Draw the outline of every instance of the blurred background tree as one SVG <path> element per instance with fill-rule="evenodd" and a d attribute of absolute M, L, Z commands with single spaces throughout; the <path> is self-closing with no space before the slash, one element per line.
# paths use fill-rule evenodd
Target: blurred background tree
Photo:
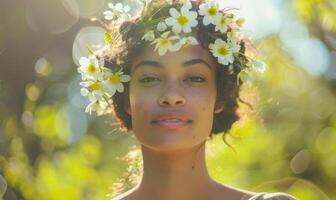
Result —
<path fill-rule="evenodd" d="M 139 144 L 131 133 L 127 134 L 120 133 L 114 120 L 111 116 L 98 117 L 90 116 L 83 112 L 87 102 L 79 93 L 79 77 L 76 71 L 76 61 L 88 45 L 93 45 L 103 41 L 104 30 L 97 24 L 90 21 L 91 17 L 101 16 L 108 2 L 104 0 L 53 0 L 49 1 L 39 0 L 1 0 L 0 6 L 0 198 L 11 200 L 20 199 L 65 199 L 77 200 L 108 199 L 134 186 L 139 180 L 141 165 L 141 156 L 138 149 Z M 336 199 L 336 156 L 336 0 L 228 0 L 220 2 L 222 6 L 231 6 L 239 8 L 241 15 L 247 19 L 246 32 L 254 42 L 268 65 L 268 69 L 263 75 L 254 77 L 256 83 L 252 87 L 244 86 L 243 99 L 251 101 L 256 109 L 254 113 L 242 103 L 241 110 L 244 114 L 242 120 L 235 123 L 228 137 L 229 143 L 234 146 L 236 153 L 225 145 L 221 136 L 215 136 L 207 145 L 207 158 L 210 174 L 219 182 L 254 191 L 280 191 L 287 192 L 303 200 L 311 200 Z M 127 0 L 134 14 L 141 4 L 135 0 Z"/>

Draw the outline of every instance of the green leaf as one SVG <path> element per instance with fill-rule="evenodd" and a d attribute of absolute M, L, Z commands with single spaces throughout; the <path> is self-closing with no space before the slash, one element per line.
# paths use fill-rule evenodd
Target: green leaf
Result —
<path fill-rule="evenodd" d="M 115 65 L 112 70 L 113 74 L 114 73 L 118 72 L 122 70 L 122 66 L 120 65 Z"/>
<path fill-rule="evenodd" d="M 87 47 L 87 51 L 92 55 L 94 55 L 94 54 L 93 50 L 89 47 Z"/>
<path fill-rule="evenodd" d="M 106 32 L 105 33 L 105 41 L 106 43 L 111 45 L 112 43 L 112 37 L 110 33 Z"/>

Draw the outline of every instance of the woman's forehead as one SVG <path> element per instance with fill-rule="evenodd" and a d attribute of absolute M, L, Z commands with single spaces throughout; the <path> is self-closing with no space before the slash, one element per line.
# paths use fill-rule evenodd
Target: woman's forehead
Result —
<path fill-rule="evenodd" d="M 132 67 L 137 65 L 138 64 L 142 61 L 146 60 L 153 61 L 157 62 L 163 65 L 168 64 L 177 63 L 175 64 L 183 63 L 187 61 L 197 59 L 201 59 L 205 61 L 210 65 L 212 66 L 216 66 L 214 60 L 211 56 L 210 52 L 199 45 L 191 45 L 187 47 L 183 48 L 176 52 L 167 52 L 165 55 L 161 56 L 155 51 L 154 50 L 152 46 L 147 45 L 141 53 L 136 57 L 134 59 L 132 63 Z"/>

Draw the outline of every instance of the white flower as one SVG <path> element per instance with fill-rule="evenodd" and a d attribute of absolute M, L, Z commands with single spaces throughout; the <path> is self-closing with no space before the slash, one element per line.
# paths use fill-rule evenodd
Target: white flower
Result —
<path fill-rule="evenodd" d="M 113 3 L 108 3 L 109 8 L 110 8 L 114 11 L 121 13 L 128 13 L 130 11 L 130 7 L 127 5 L 123 6 L 122 3 L 118 3 L 115 5 L 111 4 Z"/>
<path fill-rule="evenodd" d="M 244 70 L 240 71 L 237 77 L 237 86 L 239 83 L 239 79 L 243 82 L 244 82 L 250 85 L 252 84 L 252 79 L 251 74 L 250 76 L 251 71 L 247 69 L 242 69 Z"/>
<path fill-rule="evenodd" d="M 118 25 L 119 24 L 126 20 L 130 18 L 130 16 L 128 12 L 130 11 L 130 7 L 128 5 L 124 6 L 123 7 L 122 3 L 118 3 L 115 5 L 111 4 L 113 3 L 108 3 L 108 5 L 111 10 L 108 10 L 103 13 L 106 20 L 117 20 L 115 21 Z"/>
<path fill-rule="evenodd" d="M 248 63 L 247 66 L 248 66 L 255 70 L 255 71 L 263 73 L 266 69 L 266 67 L 264 63 L 260 61 L 256 60 L 255 61 Z"/>
<path fill-rule="evenodd" d="M 102 90 L 102 86 L 101 82 L 84 81 L 86 82 L 84 82 L 79 83 L 85 88 L 81 88 L 80 92 L 82 96 L 83 96 L 87 97 L 90 102 L 90 104 L 86 107 L 85 112 L 89 112 L 91 114 L 92 111 L 96 111 L 98 113 L 102 113 L 106 108 L 108 104 L 104 98 L 104 93 Z"/>
<path fill-rule="evenodd" d="M 105 80 L 101 81 L 97 80 L 95 81 L 89 80 L 80 82 L 80 85 L 84 87 L 80 91 L 81 95 L 87 97 L 90 102 L 90 104 L 86 107 L 85 112 L 89 112 L 91 114 L 92 111 L 96 111 L 98 115 L 99 115 L 105 112 L 109 103 L 108 104 L 108 99 L 115 94 L 116 91 L 120 92 L 124 92 L 124 87 L 121 83 L 130 81 L 131 77 L 127 75 L 123 75 L 123 72 L 112 73 L 107 67 L 103 71 Z"/>
<path fill-rule="evenodd" d="M 157 28 L 158 31 L 162 32 L 166 30 L 167 29 L 167 25 L 163 22 L 159 22 L 161 23 L 158 23 Z"/>
<path fill-rule="evenodd" d="M 233 42 L 236 41 L 236 31 L 235 33 L 232 29 L 231 31 L 227 33 L 227 41 Z"/>
<path fill-rule="evenodd" d="M 236 20 L 236 23 L 238 27 L 242 27 L 245 22 L 245 19 L 244 18 L 240 18 Z"/>
<path fill-rule="evenodd" d="M 209 47 L 214 56 L 218 58 L 218 62 L 224 65 L 227 65 L 234 62 L 234 58 L 233 53 L 237 51 L 238 48 L 236 44 L 227 43 L 221 39 L 216 39 L 214 44 L 210 44 Z"/>
<path fill-rule="evenodd" d="M 127 82 L 131 80 L 131 77 L 128 75 L 123 75 L 123 73 L 121 72 L 118 72 L 114 73 L 109 73 L 107 76 L 107 80 L 104 81 L 103 84 L 108 93 L 109 96 L 113 96 L 116 92 L 116 91 L 120 92 L 120 93 L 124 91 L 124 87 L 122 83 L 125 82 Z"/>
<path fill-rule="evenodd" d="M 189 1 L 185 1 L 187 2 L 181 7 L 181 11 L 179 12 L 174 8 L 170 8 L 169 12 L 171 16 L 172 17 L 167 18 L 165 21 L 167 25 L 172 26 L 172 30 L 176 33 L 180 33 L 182 31 L 185 33 L 189 33 L 191 32 L 191 28 L 197 26 L 198 23 L 196 19 L 197 17 L 197 12 L 193 11 L 190 11 L 191 7 L 192 7 L 190 2 Z"/>
<path fill-rule="evenodd" d="M 88 96 L 90 93 L 90 91 L 86 88 L 81 88 L 80 92 L 82 96 Z"/>
<path fill-rule="evenodd" d="M 80 67 L 78 68 L 78 72 L 81 73 L 82 77 L 82 80 L 98 80 L 101 76 L 101 69 L 99 68 L 103 67 L 104 63 L 104 60 L 102 59 L 98 60 L 95 55 L 91 55 L 88 57 L 81 57 L 79 60 Z"/>
<path fill-rule="evenodd" d="M 190 45 L 195 45 L 199 44 L 196 38 L 192 36 L 187 36 L 189 37 L 184 37 L 180 39 L 179 43 L 184 47 L 188 47 Z"/>
<path fill-rule="evenodd" d="M 150 31 L 149 31 L 140 39 L 148 41 L 153 41 L 155 38 L 154 31 L 152 30 Z"/>
<path fill-rule="evenodd" d="M 218 30 L 222 33 L 225 33 L 228 29 L 229 18 L 228 18 L 224 15 L 219 15 L 221 16 L 217 18 L 215 23 L 216 27 L 215 25 L 215 31 L 219 31 Z"/>
<path fill-rule="evenodd" d="M 217 1 L 209 1 L 200 5 L 199 14 L 205 17 L 203 19 L 203 23 L 204 25 L 208 25 L 211 23 L 215 25 L 216 23 L 216 22 L 220 16 L 219 7 L 219 5 Z"/>
<path fill-rule="evenodd" d="M 154 50 L 156 51 L 158 48 L 158 52 L 160 56 L 164 55 L 168 50 L 172 51 L 176 51 L 178 47 L 172 44 L 172 40 L 178 39 L 178 36 L 174 36 L 168 37 L 168 36 L 170 33 L 170 31 L 168 31 L 164 33 L 160 37 L 154 40 L 151 44 L 156 44 Z"/>
<path fill-rule="evenodd" d="M 266 67 L 265 63 L 264 63 L 260 61 L 255 61 L 254 64 L 255 69 L 259 72 L 263 73 L 266 69 Z"/>
<path fill-rule="evenodd" d="M 86 96 L 91 102 L 94 101 L 96 101 L 98 99 L 103 99 L 104 94 L 105 94 L 103 86 L 101 81 L 84 81 L 79 84 L 85 88 L 80 89 L 82 90 L 80 91 L 82 96 Z"/>
<path fill-rule="evenodd" d="M 185 48 L 189 46 L 190 45 L 195 45 L 199 44 L 196 38 L 192 36 L 187 36 L 189 37 L 183 37 L 178 39 L 180 40 L 175 43 L 170 45 L 172 46 L 168 49 L 172 52 L 174 52 L 180 50 L 181 48 Z"/>
<path fill-rule="evenodd" d="M 240 48 L 241 48 L 240 45 L 234 42 L 229 43 L 230 45 L 230 49 L 232 53 L 236 53 L 239 52 Z"/>
<path fill-rule="evenodd" d="M 98 114 L 101 113 L 105 113 L 103 112 L 107 109 L 108 103 L 106 101 L 96 100 L 97 101 L 93 101 L 85 108 L 85 112 L 89 112 L 89 113 L 91 116 L 91 112 L 94 111 L 98 113 Z"/>

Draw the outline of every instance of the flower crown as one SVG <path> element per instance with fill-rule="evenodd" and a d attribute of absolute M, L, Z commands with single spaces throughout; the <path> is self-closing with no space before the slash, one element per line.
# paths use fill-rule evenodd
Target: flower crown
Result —
<path fill-rule="evenodd" d="M 193 11 L 190 0 L 186 0 L 182 5 L 179 10 L 173 7 L 169 7 L 169 15 L 160 21 L 149 18 L 147 23 L 151 24 L 151 30 L 146 30 L 140 39 L 155 45 L 154 50 L 162 57 L 167 51 L 175 52 L 190 45 L 197 45 L 199 44 L 196 38 L 192 36 L 183 36 L 182 33 L 191 33 L 198 24 L 198 17 L 203 18 L 202 22 L 204 26 L 213 25 L 216 33 L 222 35 L 226 35 L 226 41 L 221 38 L 217 38 L 214 42 L 209 44 L 210 51 L 220 64 L 229 67 L 230 73 L 233 73 L 233 64 L 236 59 L 241 63 L 240 69 L 237 79 L 239 85 L 239 80 L 251 84 L 252 80 L 250 75 L 251 71 L 264 72 L 266 66 L 260 61 L 249 58 L 244 54 L 248 61 L 239 61 L 242 47 L 239 39 L 240 29 L 245 21 L 243 18 L 235 19 L 235 15 L 227 10 L 221 10 L 218 3 L 214 0 L 209 0 L 199 6 L 198 11 Z M 92 50 L 88 49 L 90 55 L 87 57 L 80 57 L 79 62 L 80 66 L 78 70 L 82 78 L 80 85 L 84 87 L 81 90 L 81 94 L 89 99 L 90 103 L 86 108 L 84 112 L 89 112 L 96 111 L 98 115 L 105 114 L 111 101 L 111 97 L 117 92 L 121 93 L 125 90 L 123 83 L 131 81 L 131 76 L 123 74 L 121 66 L 116 67 L 114 70 L 104 67 L 104 61 L 101 57 L 99 60 Z M 129 15 L 130 7 L 121 3 L 113 4 L 109 2 L 108 7 L 111 9 L 103 12 L 105 20 L 111 21 L 111 25 L 117 26 L 132 17 Z M 105 32 L 105 40 L 108 45 L 113 45 L 113 38 L 110 31 Z M 146 6 L 146 0 L 141 0 L 144 4 L 144 10 Z"/>

